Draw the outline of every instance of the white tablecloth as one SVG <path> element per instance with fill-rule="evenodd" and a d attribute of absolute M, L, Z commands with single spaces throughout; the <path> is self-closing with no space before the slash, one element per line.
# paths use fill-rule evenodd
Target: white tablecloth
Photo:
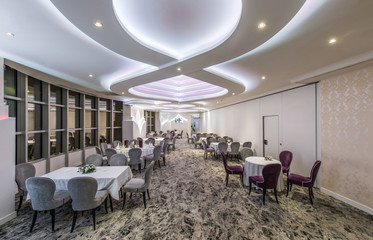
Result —
<path fill-rule="evenodd" d="M 104 167 L 96 167 L 96 172 L 87 174 L 83 174 L 80 172 L 78 172 L 78 167 L 64 167 L 44 175 L 41 177 L 46 177 L 51 179 L 55 182 L 56 186 L 56 190 L 68 190 L 68 182 L 71 178 L 85 176 L 92 177 L 96 179 L 98 184 L 98 190 L 108 190 L 110 194 L 114 199 L 119 200 L 120 198 L 119 193 L 120 187 L 124 185 L 128 181 L 133 177 L 130 167 L 126 166 L 106 166 Z"/>
<path fill-rule="evenodd" d="M 276 163 L 281 165 L 281 161 L 273 159 L 270 161 L 266 161 L 264 157 L 256 157 L 252 156 L 254 157 L 248 157 L 245 159 L 244 170 L 244 185 L 248 186 L 249 184 L 249 176 L 262 176 L 262 169 L 263 169 L 265 165 Z M 282 191 L 284 190 L 284 186 L 282 170 L 279 176 L 277 185 L 276 190 L 278 191 Z"/>
<path fill-rule="evenodd" d="M 155 144 L 157 145 L 161 144 L 159 143 L 165 139 L 162 137 L 158 137 L 156 138 L 155 139 Z M 143 142 L 145 146 L 145 141 L 149 138 L 144 138 L 143 141 Z"/>

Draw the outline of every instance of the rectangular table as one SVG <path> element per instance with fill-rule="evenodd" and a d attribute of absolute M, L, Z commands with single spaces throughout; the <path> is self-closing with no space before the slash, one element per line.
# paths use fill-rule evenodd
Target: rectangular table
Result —
<path fill-rule="evenodd" d="M 42 175 L 42 177 L 46 177 L 51 179 L 55 182 L 56 186 L 56 190 L 68 190 L 68 182 L 71 178 L 78 177 L 86 176 L 96 178 L 98 185 L 98 190 L 108 190 L 110 194 L 114 199 L 118 200 L 120 199 L 119 192 L 120 188 L 128 181 L 133 177 L 132 172 L 129 166 L 105 166 L 103 167 L 96 167 L 96 172 L 87 174 L 83 174 L 80 172 L 78 172 L 78 167 L 64 167 L 51 172 L 47 174 Z"/>

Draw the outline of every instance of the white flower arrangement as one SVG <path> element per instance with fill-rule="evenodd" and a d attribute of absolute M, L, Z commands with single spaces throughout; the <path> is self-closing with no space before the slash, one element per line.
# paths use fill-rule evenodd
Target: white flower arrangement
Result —
<path fill-rule="evenodd" d="M 267 161 L 271 161 L 272 160 L 272 156 L 266 156 L 265 159 Z"/>
<path fill-rule="evenodd" d="M 89 164 L 85 165 L 81 167 L 79 167 L 78 172 L 81 172 L 82 174 L 86 174 L 95 172 L 96 170 L 96 166 L 93 164 Z"/>

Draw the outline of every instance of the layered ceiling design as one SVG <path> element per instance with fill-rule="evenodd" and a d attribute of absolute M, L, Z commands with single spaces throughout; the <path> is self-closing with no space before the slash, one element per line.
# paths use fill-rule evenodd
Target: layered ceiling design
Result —
<path fill-rule="evenodd" d="M 129 103 L 147 109 L 184 112 L 203 111 L 283 89 L 289 88 L 317 80 L 318 76 L 334 70 L 372 59 L 373 19 L 373 1 L 329 0 L 203 0 L 107 0 L 70 0 L 32 1 L 12 0 L 1 6 L 0 13 L 0 45 L 0 56 L 101 93 L 110 92 Z M 336 40 L 329 43 L 331 37 Z"/>

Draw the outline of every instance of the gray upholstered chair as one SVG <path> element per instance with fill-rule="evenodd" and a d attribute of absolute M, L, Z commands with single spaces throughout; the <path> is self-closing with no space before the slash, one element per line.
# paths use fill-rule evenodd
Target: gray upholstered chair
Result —
<path fill-rule="evenodd" d="M 102 153 L 105 155 L 106 149 L 108 148 L 108 144 L 105 142 L 101 142 L 100 145 Z"/>
<path fill-rule="evenodd" d="M 229 154 L 231 158 L 232 161 L 233 155 L 238 161 L 238 157 L 240 152 L 239 153 L 240 143 L 238 142 L 233 142 L 230 144 L 231 152 L 230 150 Z"/>
<path fill-rule="evenodd" d="M 213 138 L 214 137 L 208 136 L 206 139 L 206 146 L 209 147 L 210 147 L 211 142 Z"/>
<path fill-rule="evenodd" d="M 95 212 L 96 208 L 98 208 L 105 201 L 105 210 L 107 214 L 107 198 L 110 197 L 107 190 L 98 190 L 98 185 L 96 179 L 89 177 L 76 177 L 68 180 L 68 190 L 72 199 L 73 219 L 72 225 L 71 232 L 73 232 L 77 217 L 77 212 L 82 211 L 92 210 L 93 222 L 93 226 L 94 230 L 96 229 Z M 110 198 L 111 209 L 113 212 L 111 199 Z"/>
<path fill-rule="evenodd" d="M 147 139 L 148 143 L 151 143 L 154 147 L 155 143 L 155 139 L 152 137 L 151 137 Z"/>
<path fill-rule="evenodd" d="M 252 149 L 251 149 L 247 147 L 243 147 L 240 151 L 240 155 L 242 160 L 245 161 L 246 158 L 254 155 Z"/>
<path fill-rule="evenodd" d="M 31 177 L 26 180 L 26 186 L 31 200 L 33 211 L 34 209 L 32 223 L 30 228 L 30 232 L 32 232 L 34 226 L 37 218 L 38 211 L 50 211 L 51 216 L 52 220 L 52 231 L 54 231 L 55 213 L 55 209 L 61 206 L 65 203 L 70 200 L 69 191 L 56 191 L 56 186 L 53 180 L 49 178 L 43 177 Z"/>
<path fill-rule="evenodd" d="M 196 149 L 199 145 L 199 147 L 202 147 L 202 143 L 199 141 L 198 141 L 196 136 L 193 136 L 193 141 Z"/>
<path fill-rule="evenodd" d="M 175 145 L 177 137 L 175 135 L 172 139 L 172 141 L 170 144 L 169 142 L 168 149 L 172 149 L 170 150 L 175 151 Z"/>
<path fill-rule="evenodd" d="M 35 177 L 35 173 L 36 171 L 34 165 L 30 163 L 24 163 L 16 165 L 16 181 L 18 188 L 18 192 L 20 196 L 19 203 L 17 210 L 17 214 L 18 213 L 21 207 L 23 201 L 23 197 L 27 195 L 26 180 L 31 177 Z"/>
<path fill-rule="evenodd" d="M 159 167 L 161 167 L 160 161 L 160 157 L 162 149 L 162 146 L 158 146 L 154 147 L 153 151 L 153 155 L 151 156 L 147 156 L 144 158 L 145 162 L 145 166 L 146 166 L 146 162 L 150 161 L 153 162 L 158 162 Z"/>
<path fill-rule="evenodd" d="M 228 137 L 224 139 L 227 140 L 225 141 L 229 143 L 233 142 L 233 138 L 229 137 Z"/>
<path fill-rule="evenodd" d="M 108 162 L 109 161 L 111 157 L 112 156 L 117 153 L 115 149 L 109 148 L 107 148 L 105 153 L 107 157 Z"/>
<path fill-rule="evenodd" d="M 102 166 L 103 160 L 101 155 L 97 154 L 93 154 L 89 156 L 88 156 L 85 161 L 85 164 L 92 164 L 96 166 Z"/>
<path fill-rule="evenodd" d="M 161 151 L 160 157 L 162 157 L 164 164 L 165 166 L 166 164 L 166 156 L 169 143 L 169 138 L 166 138 L 162 141 L 164 141 L 163 147 Z"/>
<path fill-rule="evenodd" d="M 108 163 L 111 166 L 126 166 L 128 165 L 127 158 L 124 154 L 116 154 L 112 155 Z"/>
<path fill-rule="evenodd" d="M 223 154 L 227 155 L 228 144 L 224 141 L 225 142 L 219 142 L 217 152 L 218 157 L 220 158 L 221 153 L 225 153 Z"/>
<path fill-rule="evenodd" d="M 139 148 L 131 148 L 128 153 L 130 160 L 128 164 L 131 168 L 132 170 L 134 165 L 138 165 L 138 169 L 141 174 L 141 159 L 140 159 L 142 154 L 142 150 Z"/>
<path fill-rule="evenodd" d="M 188 143 L 192 142 L 193 144 L 193 138 L 189 137 L 188 131 L 186 134 L 187 136 Z"/>
<path fill-rule="evenodd" d="M 251 148 L 252 146 L 252 142 L 248 141 L 249 142 L 245 142 L 243 143 L 243 147 L 246 147 Z"/>
<path fill-rule="evenodd" d="M 116 148 L 117 146 L 121 147 L 123 145 L 121 141 L 117 140 L 116 140 L 114 141 L 113 142 L 113 148 Z"/>
<path fill-rule="evenodd" d="M 202 139 L 202 144 L 204 151 L 204 158 L 207 159 L 207 154 L 210 153 L 210 154 L 215 152 L 215 149 L 213 148 L 207 147 L 207 145 L 205 141 L 203 140 Z"/>
<path fill-rule="evenodd" d="M 167 133 L 164 133 L 160 136 L 164 138 L 167 137 Z"/>
<path fill-rule="evenodd" d="M 100 148 L 96 146 L 95 149 L 96 149 L 96 153 L 102 155 L 101 149 Z"/>
<path fill-rule="evenodd" d="M 137 139 L 131 139 L 129 142 L 130 146 L 131 144 L 136 145 L 137 143 Z"/>
<path fill-rule="evenodd" d="M 130 192 L 131 193 L 130 197 L 131 199 L 132 193 L 143 193 L 144 208 L 145 207 L 146 209 L 146 195 L 145 193 L 147 192 L 149 200 L 150 200 L 149 189 L 149 187 L 151 183 L 151 177 L 153 172 L 154 162 L 153 160 L 148 166 L 145 172 L 145 179 L 133 178 L 123 187 L 124 196 L 123 205 L 122 209 L 123 209 L 125 204 L 126 198 L 126 192 Z"/>

